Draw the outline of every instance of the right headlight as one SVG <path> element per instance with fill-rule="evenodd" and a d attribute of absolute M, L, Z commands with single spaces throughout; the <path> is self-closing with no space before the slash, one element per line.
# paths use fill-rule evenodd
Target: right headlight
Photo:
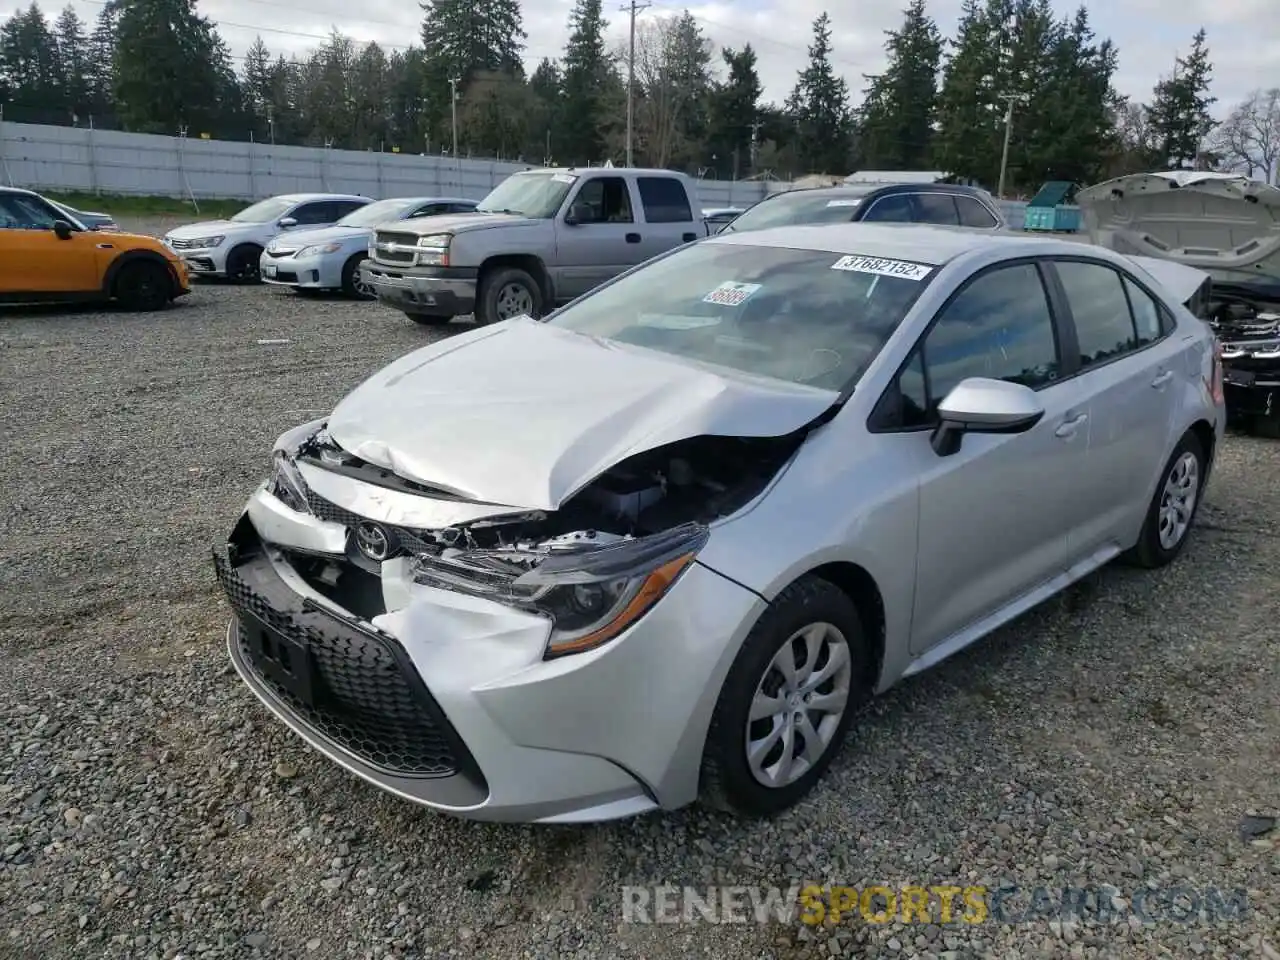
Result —
<path fill-rule="evenodd" d="M 550 554 L 533 569 L 518 575 L 498 571 L 485 551 L 463 552 L 454 558 L 419 557 L 414 568 L 414 580 L 427 585 L 474 594 L 534 612 L 551 620 L 551 631 L 544 654 L 545 660 L 595 649 L 617 637 L 647 613 L 669 591 L 706 543 L 710 532 L 703 524 L 688 523 L 660 533 L 599 547 Z"/>
<path fill-rule="evenodd" d="M 273 465 L 268 487 L 269 491 L 288 507 L 296 512 L 307 514 L 311 513 L 306 494 L 306 484 L 289 454 L 282 450 L 277 450 L 273 455 Z"/>

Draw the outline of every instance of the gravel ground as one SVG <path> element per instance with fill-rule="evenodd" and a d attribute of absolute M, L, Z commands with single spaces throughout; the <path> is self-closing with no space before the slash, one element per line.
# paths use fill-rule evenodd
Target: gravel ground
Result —
<path fill-rule="evenodd" d="M 231 673 L 222 642 L 229 611 L 217 593 L 208 555 L 267 468 L 269 444 L 284 429 L 325 410 L 363 377 L 436 335 L 377 305 L 298 298 L 276 289 L 202 286 L 184 302 L 156 316 L 65 310 L 0 313 L 0 490 L 0 658 L 0 957 L 310 957 L 821 957 L 1267 957 L 1280 942 L 1280 830 L 1242 840 L 1242 817 L 1280 808 L 1280 638 L 1274 570 L 1280 567 L 1280 444 L 1232 436 L 1225 447 L 1194 539 L 1180 563 L 1153 575 L 1109 568 L 1010 628 L 876 702 L 853 743 L 809 802 L 770 824 L 739 824 L 697 809 L 590 828 L 480 826 L 434 815 L 379 793 L 320 759 L 269 717 Z M 978 924 L 773 923 L 647 925 L 622 922 L 623 885 L 788 885 L 798 883 L 996 886 L 1102 888 L 1110 917 Z M 1144 923 L 1133 908 L 1135 892 L 1174 888 L 1248 890 L 1248 910 L 1231 920 Z"/>

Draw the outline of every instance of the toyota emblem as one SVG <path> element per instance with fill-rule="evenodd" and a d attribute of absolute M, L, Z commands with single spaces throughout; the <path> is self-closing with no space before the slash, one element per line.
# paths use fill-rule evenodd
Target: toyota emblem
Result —
<path fill-rule="evenodd" d="M 359 525 L 355 531 L 356 546 L 362 554 L 372 561 L 381 562 L 387 559 L 393 551 L 394 543 L 390 534 L 380 525 L 366 522 Z"/>

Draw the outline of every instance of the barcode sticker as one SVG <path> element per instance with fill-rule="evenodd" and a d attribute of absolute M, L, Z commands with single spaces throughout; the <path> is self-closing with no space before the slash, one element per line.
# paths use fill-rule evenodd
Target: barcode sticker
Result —
<path fill-rule="evenodd" d="M 871 274 L 920 281 L 927 277 L 932 271 L 933 267 L 923 264 L 875 257 L 850 255 L 842 257 L 832 265 L 831 269 Z"/>
<path fill-rule="evenodd" d="M 761 288 L 760 284 L 729 282 L 724 282 L 717 287 L 703 298 L 703 302 L 727 306 L 739 306 Z"/>

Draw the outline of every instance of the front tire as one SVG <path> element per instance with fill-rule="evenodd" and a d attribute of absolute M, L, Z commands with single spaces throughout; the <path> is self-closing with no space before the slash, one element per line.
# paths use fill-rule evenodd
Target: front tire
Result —
<path fill-rule="evenodd" d="M 364 280 L 361 265 L 367 258 L 367 254 L 358 254 L 351 257 L 344 265 L 341 278 L 343 294 L 350 298 L 365 301 L 377 299 L 373 287 Z"/>
<path fill-rule="evenodd" d="M 475 313 L 477 322 L 484 325 L 502 321 L 526 314 L 536 319 L 541 315 L 543 303 L 542 291 L 536 280 L 526 271 L 516 268 L 503 268 L 499 267 L 485 273 L 480 282 Z"/>
<path fill-rule="evenodd" d="M 873 686 L 863 625 L 856 606 L 844 592 L 826 580 L 811 575 L 792 584 L 775 599 L 748 635 L 721 690 L 707 737 L 701 769 L 700 800 L 706 806 L 747 817 L 771 816 L 794 805 L 810 791 L 840 750 L 852 718 L 869 698 Z"/>
<path fill-rule="evenodd" d="M 260 259 L 263 252 L 261 248 L 251 244 L 243 244 L 230 251 L 227 260 L 227 276 L 233 283 L 242 284 L 255 284 L 260 282 Z"/>
<path fill-rule="evenodd" d="M 167 267 L 151 261 L 137 261 L 123 266 L 113 286 L 113 296 L 124 310 L 150 312 L 164 308 L 173 298 L 173 282 Z"/>
<path fill-rule="evenodd" d="M 1190 533 L 1199 506 L 1206 473 L 1206 454 L 1198 438 L 1191 432 L 1185 434 L 1166 463 L 1159 485 L 1150 504 L 1138 542 L 1123 557 L 1130 564 L 1149 569 L 1159 568 L 1172 562 L 1183 550 Z"/>

